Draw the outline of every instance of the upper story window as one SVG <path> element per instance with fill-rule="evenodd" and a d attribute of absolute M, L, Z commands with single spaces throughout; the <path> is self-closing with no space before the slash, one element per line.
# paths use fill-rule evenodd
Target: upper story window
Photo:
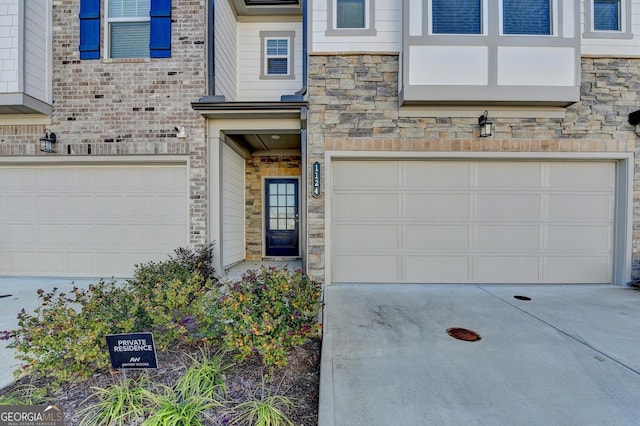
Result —
<path fill-rule="evenodd" d="M 631 0 L 586 0 L 585 7 L 585 28 L 584 37 L 591 38 L 619 38 L 630 39 L 634 36 L 631 31 Z"/>
<path fill-rule="evenodd" d="M 552 0 L 502 0 L 502 34 L 509 35 L 552 35 Z"/>
<path fill-rule="evenodd" d="M 327 0 L 328 11 L 328 25 L 326 35 L 376 35 L 374 14 L 375 10 L 375 0 Z"/>
<path fill-rule="evenodd" d="M 171 58 L 171 0 L 80 0 L 80 59 L 99 59 L 101 55 L 101 45 L 105 46 L 105 56 L 111 58 Z M 101 25 L 101 16 L 105 17 L 106 21 L 104 30 Z M 104 6 L 104 15 L 100 14 Z M 104 36 L 104 45 L 102 41 L 101 36 Z"/>
<path fill-rule="evenodd" d="M 108 0 L 107 17 L 107 36 L 108 56 L 112 58 L 144 58 L 150 56 L 150 0 Z"/>
<path fill-rule="evenodd" d="M 482 34 L 482 0 L 431 0 L 431 32 L 434 34 Z"/>
<path fill-rule="evenodd" d="M 294 77 L 292 69 L 293 65 L 293 49 L 294 31 L 260 31 L 262 49 L 261 52 L 261 79 L 293 79 Z"/>

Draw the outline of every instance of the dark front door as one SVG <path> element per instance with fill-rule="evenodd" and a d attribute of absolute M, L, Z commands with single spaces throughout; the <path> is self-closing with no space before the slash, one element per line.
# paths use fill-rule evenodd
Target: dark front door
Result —
<path fill-rule="evenodd" d="M 266 207 L 266 256 L 299 256 L 299 230 L 298 189 L 298 181 L 295 179 L 267 179 L 265 191 Z"/>

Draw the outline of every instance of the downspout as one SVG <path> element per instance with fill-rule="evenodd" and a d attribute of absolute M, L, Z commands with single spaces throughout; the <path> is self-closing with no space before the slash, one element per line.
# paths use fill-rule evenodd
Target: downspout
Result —
<path fill-rule="evenodd" d="M 199 99 L 199 102 L 225 102 L 225 97 L 221 95 L 215 95 L 215 0 L 209 0 L 208 15 L 208 26 L 207 30 L 208 46 L 209 45 L 207 62 L 208 68 L 208 95 Z"/>
<path fill-rule="evenodd" d="M 302 101 L 307 89 L 308 57 L 307 41 L 308 21 L 307 0 L 302 0 L 302 87 L 293 95 L 285 95 L 281 96 L 281 101 Z"/>

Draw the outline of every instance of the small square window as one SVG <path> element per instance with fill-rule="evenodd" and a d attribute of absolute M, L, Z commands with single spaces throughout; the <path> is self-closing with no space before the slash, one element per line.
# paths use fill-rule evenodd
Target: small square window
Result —
<path fill-rule="evenodd" d="M 294 79 L 294 51 L 293 51 L 295 31 L 260 31 L 262 49 L 261 52 L 261 70 L 260 79 Z"/>
<path fill-rule="evenodd" d="M 594 0 L 594 31 L 621 31 L 621 17 L 620 0 Z"/>
<path fill-rule="evenodd" d="M 365 9 L 366 9 L 365 0 L 336 0 L 336 27 L 340 29 L 361 29 L 366 28 Z"/>
<path fill-rule="evenodd" d="M 510 35 L 548 35 L 552 34 L 551 16 L 551 0 L 503 0 L 502 4 L 503 30 L 503 34 Z"/>
<path fill-rule="evenodd" d="M 431 0 L 432 34 L 481 34 L 482 30 L 481 21 L 481 12 L 482 4 L 481 0 Z"/>

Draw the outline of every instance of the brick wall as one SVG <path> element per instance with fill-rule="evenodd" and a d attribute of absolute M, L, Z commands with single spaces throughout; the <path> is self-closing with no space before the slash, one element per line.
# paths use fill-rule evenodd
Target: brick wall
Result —
<path fill-rule="evenodd" d="M 42 154 L 37 147 L 37 139 L 43 134 L 44 126 L 0 126 L 0 156 L 24 155 L 73 156 L 88 155 L 91 145 L 91 155 L 142 155 L 173 154 L 188 155 L 190 160 L 190 238 L 192 243 L 205 243 L 207 238 L 207 213 L 205 121 L 189 104 L 206 94 L 206 0 L 173 0 L 172 19 L 172 58 L 115 60 L 102 58 L 98 60 L 79 60 L 79 0 L 53 0 L 53 110 L 50 128 L 58 137 L 57 154 Z M 175 125 L 185 126 L 188 138 L 175 138 Z"/>
<path fill-rule="evenodd" d="M 554 118 L 510 118 L 490 117 L 495 125 L 495 137 L 479 139 L 477 118 L 439 117 L 400 117 L 398 105 L 398 55 L 311 55 L 309 69 L 309 88 L 308 143 L 309 165 L 318 160 L 323 165 L 325 150 L 491 152 L 640 152 L 634 129 L 627 122 L 628 113 L 640 108 L 640 59 L 619 59 L 591 58 L 582 60 L 581 101 L 567 108 L 564 119 Z M 309 273 L 317 279 L 324 279 L 324 197 L 309 199 L 309 240 L 308 251 Z M 634 223 L 633 250 L 635 277 L 640 277 L 640 186 L 636 185 L 634 192 Z M 636 173 L 636 181 L 640 181 L 640 173 Z"/>

